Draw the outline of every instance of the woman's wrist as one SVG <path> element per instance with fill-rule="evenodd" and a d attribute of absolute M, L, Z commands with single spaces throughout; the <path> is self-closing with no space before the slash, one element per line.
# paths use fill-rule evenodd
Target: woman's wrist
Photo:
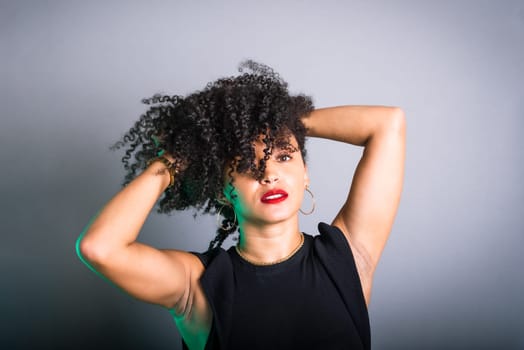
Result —
<path fill-rule="evenodd" d="M 176 172 L 171 166 L 170 163 L 166 162 L 162 158 L 158 157 L 159 158 L 152 159 L 148 164 L 146 171 L 150 174 L 156 177 L 160 180 L 163 191 L 170 187 L 174 184 Z"/>

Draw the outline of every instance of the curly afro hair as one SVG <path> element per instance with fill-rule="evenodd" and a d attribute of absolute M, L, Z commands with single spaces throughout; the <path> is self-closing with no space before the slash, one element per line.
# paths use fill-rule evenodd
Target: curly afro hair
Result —
<path fill-rule="evenodd" d="M 156 95 L 143 101 L 149 108 L 123 137 L 110 148 L 115 149 L 126 147 L 125 155 L 122 159 L 126 173 L 123 185 L 127 184 L 146 168 L 148 161 L 167 151 L 175 160 L 174 168 L 179 169 L 174 185 L 166 190 L 158 204 L 158 213 L 168 213 L 174 210 L 182 210 L 192 207 L 203 213 L 221 214 L 224 218 L 215 238 L 210 242 L 209 249 L 220 247 L 223 241 L 238 228 L 232 206 L 223 206 L 225 175 L 233 172 L 248 173 L 258 179 L 262 177 L 265 169 L 265 163 L 269 158 L 274 147 L 291 146 L 288 140 L 291 135 L 295 136 L 301 153 L 305 160 L 305 141 L 306 129 L 300 118 L 309 114 L 314 109 L 311 97 L 303 95 L 289 95 L 287 83 L 269 67 L 248 59 L 239 65 L 240 75 L 219 79 L 206 85 L 204 89 L 185 96 Z M 257 161 L 253 142 L 261 138 L 265 144 L 264 158 Z M 228 183 L 233 184 L 234 179 L 230 179 Z"/>

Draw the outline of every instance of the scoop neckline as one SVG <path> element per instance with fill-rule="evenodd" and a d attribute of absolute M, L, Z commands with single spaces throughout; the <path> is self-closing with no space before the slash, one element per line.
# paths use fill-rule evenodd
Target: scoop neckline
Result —
<path fill-rule="evenodd" d="M 259 265 L 253 264 L 241 257 L 235 249 L 235 245 L 231 246 L 228 250 L 230 256 L 234 256 L 236 261 L 242 266 L 246 267 L 249 269 L 259 271 L 271 271 L 293 265 L 303 257 L 305 253 L 309 248 L 311 236 L 303 232 L 302 233 L 304 236 L 304 242 L 302 246 L 291 256 L 286 260 L 275 264 L 269 265 Z"/>

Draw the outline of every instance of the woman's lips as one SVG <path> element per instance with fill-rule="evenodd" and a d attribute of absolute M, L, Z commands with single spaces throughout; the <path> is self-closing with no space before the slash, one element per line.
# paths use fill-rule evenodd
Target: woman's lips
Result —
<path fill-rule="evenodd" d="M 285 200 L 288 196 L 287 192 L 286 192 L 282 190 L 271 190 L 267 192 L 262 196 L 261 201 L 266 204 L 273 204 L 278 203 Z"/>

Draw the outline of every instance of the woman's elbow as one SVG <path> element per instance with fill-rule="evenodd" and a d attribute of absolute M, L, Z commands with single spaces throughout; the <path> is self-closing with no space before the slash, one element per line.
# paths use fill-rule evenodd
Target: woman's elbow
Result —
<path fill-rule="evenodd" d="M 98 243 L 82 234 L 77 240 L 76 245 L 76 252 L 78 256 L 82 261 L 97 265 L 102 263 L 106 258 L 108 254 L 107 249 L 103 248 L 105 247 L 99 243 Z"/>
<path fill-rule="evenodd" d="M 403 136 L 405 134 L 406 126 L 406 119 L 404 111 L 399 107 L 390 107 L 390 111 L 386 128 L 391 132 L 395 132 L 395 133 Z"/>

